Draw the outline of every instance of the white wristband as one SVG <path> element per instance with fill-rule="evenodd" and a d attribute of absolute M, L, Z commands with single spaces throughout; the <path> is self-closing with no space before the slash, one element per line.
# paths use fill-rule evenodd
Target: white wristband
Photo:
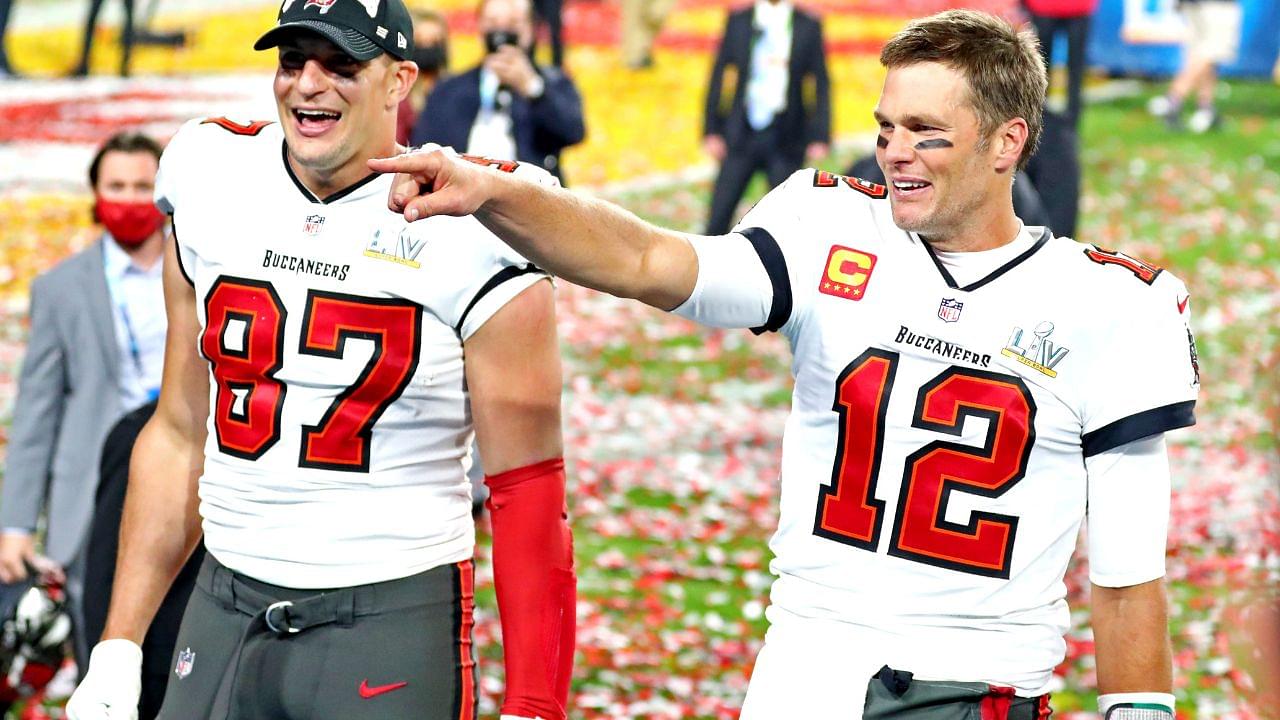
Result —
<path fill-rule="evenodd" d="M 1150 718 L 1154 720 L 1166 713 L 1170 720 L 1174 717 L 1175 697 L 1168 693 L 1144 692 L 1146 693 L 1115 693 L 1100 695 L 1098 699 L 1099 710 L 1105 720 L 1124 720 L 1111 714 L 1113 710 L 1133 710 L 1140 714 L 1132 714 L 1134 720 Z"/>

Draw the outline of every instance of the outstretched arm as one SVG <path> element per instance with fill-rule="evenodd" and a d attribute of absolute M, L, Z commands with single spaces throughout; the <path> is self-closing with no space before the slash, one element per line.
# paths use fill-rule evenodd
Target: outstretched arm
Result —
<path fill-rule="evenodd" d="M 565 718 L 575 639 L 576 580 L 574 575 L 571 532 L 567 524 L 560 416 L 561 371 L 555 324 L 552 286 L 540 280 L 507 303 L 466 341 L 466 373 L 479 447 L 491 493 L 488 505 L 492 518 L 494 575 L 502 628 L 507 685 L 502 716 L 559 720 Z"/>
<path fill-rule="evenodd" d="M 615 205 L 559 189 L 549 188 L 465 161 L 440 149 L 369 161 L 373 171 L 400 174 L 392 190 L 388 205 L 411 221 L 435 215 L 472 215 L 518 252 L 549 272 L 575 283 L 622 297 L 633 298 L 664 310 L 675 308 L 690 296 L 697 280 L 697 258 L 685 235 L 651 225 Z"/>

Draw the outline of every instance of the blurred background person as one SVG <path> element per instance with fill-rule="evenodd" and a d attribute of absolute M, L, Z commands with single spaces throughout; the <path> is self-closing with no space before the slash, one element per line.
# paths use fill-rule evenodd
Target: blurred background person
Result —
<path fill-rule="evenodd" d="M 1152 98 L 1148 107 L 1152 114 L 1162 118 L 1171 129 L 1183 128 L 1183 103 L 1194 93 L 1197 105 L 1184 125 L 1194 133 L 1203 133 L 1217 126 L 1221 120 L 1215 106 L 1215 96 L 1218 80 L 1217 65 L 1233 62 L 1236 58 L 1241 36 L 1242 9 L 1236 0 L 1179 0 L 1179 10 L 1185 22 L 1186 31 L 1181 68 L 1171 82 L 1166 94 Z"/>
<path fill-rule="evenodd" d="M 28 564 L 65 583 L 68 605 L 75 626 L 74 641 L 77 664 L 83 672 L 88 650 L 82 610 L 85 546 L 92 518 L 98 464 L 107 432 L 120 416 L 158 396 L 166 328 L 161 277 L 164 216 L 153 206 L 152 195 L 161 147 L 148 136 L 127 132 L 114 135 L 99 148 L 89 167 L 89 180 L 95 196 L 94 217 L 104 228 L 101 238 L 36 279 L 31 286 L 30 335 L 19 378 L 0 507 L 0 582 L 13 582 L 26 578 Z M 36 554 L 36 531 L 45 525 L 44 556 Z"/>
<path fill-rule="evenodd" d="M 533 0 L 536 14 L 539 21 L 546 26 L 551 55 L 551 64 L 558 68 L 563 66 L 563 55 L 564 51 L 563 36 L 563 0 Z"/>
<path fill-rule="evenodd" d="M 1067 52 L 1066 57 L 1066 74 L 1067 78 L 1065 118 L 1073 127 L 1078 126 L 1082 107 L 1082 89 L 1086 66 L 1086 49 L 1091 17 L 1097 8 L 1098 0 L 1023 0 L 1040 42 L 1040 49 L 1047 68 L 1052 70 L 1055 41 L 1059 34 L 1065 35 Z M 1053 72 L 1049 76 L 1051 91 L 1053 84 Z"/>
<path fill-rule="evenodd" d="M 71 74 L 75 77 L 83 77 L 89 74 L 90 58 L 98 18 L 105 0 L 91 0 L 85 25 L 80 60 Z M 119 73 L 121 77 L 129 76 L 131 59 L 134 42 L 134 0 L 121 0 L 124 15 L 120 32 L 120 40 L 122 53 Z"/>
<path fill-rule="evenodd" d="M 11 8 L 11 0 L 0 0 L 0 80 L 15 76 L 16 75 L 9 61 L 5 45 L 5 41 Z"/>
<path fill-rule="evenodd" d="M 571 78 L 558 68 L 536 65 L 530 55 L 534 34 L 533 10 L 528 0 L 484 0 L 478 9 L 478 27 L 487 53 L 478 67 L 440 81 L 428 96 L 425 109 L 411 137 L 413 146 L 435 142 L 463 152 L 498 159 L 514 159 L 543 167 L 564 182 L 559 156 L 564 149 L 581 142 L 586 135 L 581 95 Z"/>
<path fill-rule="evenodd" d="M 397 117 L 397 144 L 409 145 L 413 129 L 423 112 L 427 96 L 448 70 L 448 22 L 441 13 L 430 9 L 416 8 L 411 10 L 414 29 L 414 54 L 412 58 L 419 68 L 418 76 L 408 97 L 401 103 Z"/>
<path fill-rule="evenodd" d="M 644 69 L 653 66 L 653 46 L 669 13 L 675 5 L 675 0 L 622 0 L 621 7 L 622 56 L 627 67 L 634 70 Z"/>
<path fill-rule="evenodd" d="M 1075 122 L 1063 115 L 1045 108 L 1039 145 L 1020 175 L 1029 180 L 1027 184 L 1040 201 L 1045 221 L 1041 223 L 1019 214 L 1027 224 L 1045 224 L 1055 235 L 1076 238 L 1076 232 L 1082 186 L 1082 172 L 1079 141 Z M 1014 186 L 1015 209 L 1018 204 L 1020 179 Z"/>
<path fill-rule="evenodd" d="M 765 171 L 770 187 L 776 186 L 806 162 L 814 163 L 828 155 L 831 123 L 830 91 L 821 21 L 816 16 L 794 6 L 790 0 L 758 0 L 754 5 L 731 12 L 715 59 L 705 103 L 703 148 L 721 166 L 714 184 L 707 235 L 727 234 L 736 207 L 755 172 Z"/>

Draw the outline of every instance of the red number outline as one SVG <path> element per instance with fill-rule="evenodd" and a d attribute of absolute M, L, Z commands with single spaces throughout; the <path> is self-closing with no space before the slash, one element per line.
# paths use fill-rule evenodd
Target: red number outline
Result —
<path fill-rule="evenodd" d="M 299 456 L 299 467 L 355 472 L 369 472 L 373 427 L 385 411 L 406 389 L 414 376 L 420 359 L 422 306 L 404 300 L 361 297 L 347 294 L 312 290 L 308 294 L 298 350 L 300 354 L 342 359 L 348 339 L 366 339 L 374 343 L 374 350 L 358 377 L 334 401 L 316 425 L 303 425 Z M 407 341 L 407 353 L 387 352 L 389 344 Z M 342 427 L 352 425 L 352 413 L 359 415 L 355 431 L 343 432 Z M 386 377 L 389 362 L 393 377 Z M 394 328 L 392 320 L 400 321 Z"/>
<path fill-rule="evenodd" d="M 205 329 L 201 336 L 200 351 L 211 365 L 216 387 L 214 414 L 215 435 L 220 450 L 226 454 L 249 460 L 257 460 L 281 438 L 281 417 L 287 386 L 274 378 L 283 367 L 284 342 L 282 333 L 288 314 L 273 286 L 267 282 L 224 275 L 215 280 L 205 298 Z M 223 342 L 228 322 L 234 318 L 245 323 L 243 351 L 227 349 Z M 261 342 L 268 342 L 274 353 L 274 361 L 266 364 L 254 359 L 255 348 L 262 352 Z M 244 391 L 244 413 L 238 416 L 234 411 L 236 389 Z M 262 404 L 271 408 L 267 427 L 254 426 L 262 421 Z M 255 341 L 264 326 L 270 334 L 270 341 Z M 270 389 L 265 398 L 261 390 L 265 387 Z M 239 368 L 240 364 L 261 366 Z"/>
<path fill-rule="evenodd" d="M 480 165 L 493 168 L 501 172 L 509 173 L 513 173 L 519 168 L 519 162 L 511 160 L 502 160 L 494 159 L 478 155 L 466 154 L 460 154 L 459 157 L 464 160 Z"/>
<path fill-rule="evenodd" d="M 216 125 L 236 135 L 245 136 L 257 136 L 262 130 L 274 121 L 253 121 L 246 125 L 239 124 L 225 117 L 216 117 L 203 120 L 201 124 L 211 124 Z"/>
<path fill-rule="evenodd" d="M 824 170 L 817 170 L 814 176 L 813 186 L 822 188 L 837 187 L 841 182 L 848 187 L 874 199 L 882 199 L 887 197 L 887 186 L 858 178 L 841 175 Z"/>
<path fill-rule="evenodd" d="M 947 505 L 954 490 L 995 499 L 1012 489 L 1024 476 L 1035 438 L 1034 423 L 1036 405 L 1028 387 L 1018 376 L 951 366 L 919 389 L 912 426 L 959 437 L 969 416 L 988 419 L 988 435 L 982 448 L 941 440 L 932 441 L 906 458 L 888 555 L 966 573 L 1008 579 L 1018 517 L 974 510 L 966 526 L 945 521 Z M 878 549 L 885 502 L 874 497 L 883 449 L 883 434 L 899 353 L 871 348 L 847 365 L 837 379 L 833 409 L 840 416 L 831 484 L 820 488 L 814 530 L 817 536 L 874 552 Z M 969 478 L 949 473 L 968 469 Z"/>
<path fill-rule="evenodd" d="M 837 379 L 833 409 L 840 417 L 836 451 L 830 485 L 820 488 L 814 535 L 875 552 L 878 545 L 885 502 L 875 498 L 883 447 L 883 438 L 889 397 L 897 367 L 899 354 L 872 348 L 866 351 L 846 367 Z M 872 376 L 872 386 L 863 386 L 865 374 L 880 369 L 879 377 Z M 875 426 L 866 428 L 867 422 L 873 415 Z M 861 405 L 868 400 L 873 400 L 869 408 Z"/>
<path fill-rule="evenodd" d="M 962 434 L 965 422 L 970 416 L 989 420 L 987 437 L 982 448 L 941 440 L 934 441 L 907 457 L 890 547 L 887 554 L 968 573 L 1007 579 L 1010 575 L 1012 551 L 1018 523 L 1016 516 L 974 510 L 965 526 L 945 521 L 947 506 L 953 490 L 995 499 L 1012 489 L 1024 476 L 1035 438 L 1034 421 L 1036 407 L 1026 383 L 1016 376 L 952 366 L 920 389 L 912 426 L 958 437 Z M 957 475 L 965 464 L 975 470 L 966 477 Z M 927 471 L 935 464 L 943 465 L 934 474 Z M 970 388 L 947 394 L 953 386 L 964 387 Z"/>
<path fill-rule="evenodd" d="M 1152 285 L 1163 269 L 1140 260 L 1124 253 L 1103 249 L 1095 246 L 1084 249 L 1084 254 L 1092 261 L 1101 265 L 1106 265 L 1110 264 L 1119 266 L 1129 271 L 1136 277 L 1147 285 Z"/>

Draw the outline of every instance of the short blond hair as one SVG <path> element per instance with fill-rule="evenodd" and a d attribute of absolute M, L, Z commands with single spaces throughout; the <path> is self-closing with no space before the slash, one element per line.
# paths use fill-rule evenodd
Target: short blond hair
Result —
<path fill-rule="evenodd" d="M 937 62 L 960 72 L 966 79 L 970 102 L 978 118 L 984 144 L 1000 124 L 1019 116 L 1026 121 L 1029 132 L 1018 163 L 1020 170 L 1035 152 L 1043 125 L 1043 108 L 1047 86 L 1047 77 L 1037 38 L 1030 31 L 1019 31 L 1002 19 L 986 13 L 969 10 L 950 10 L 913 21 L 888 41 L 880 55 L 880 63 L 889 70 L 922 62 Z"/>

